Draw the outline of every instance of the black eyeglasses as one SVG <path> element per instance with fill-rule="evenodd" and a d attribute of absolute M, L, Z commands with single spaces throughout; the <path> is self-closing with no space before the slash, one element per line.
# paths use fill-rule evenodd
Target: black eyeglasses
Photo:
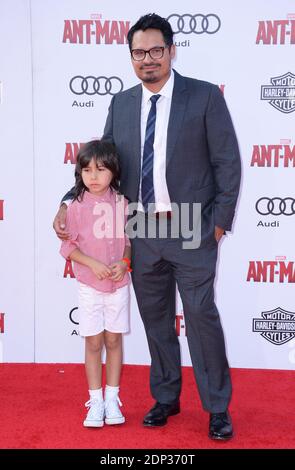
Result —
<path fill-rule="evenodd" d="M 147 52 L 151 58 L 152 59 L 157 60 L 155 59 L 160 59 L 163 57 L 165 48 L 169 46 L 165 46 L 163 47 L 154 47 L 149 50 L 137 49 L 133 49 L 131 52 L 132 59 L 136 61 L 141 61 L 145 59 Z"/>

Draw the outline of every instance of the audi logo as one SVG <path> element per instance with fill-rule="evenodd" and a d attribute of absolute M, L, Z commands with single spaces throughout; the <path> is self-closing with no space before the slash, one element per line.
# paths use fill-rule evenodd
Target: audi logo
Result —
<path fill-rule="evenodd" d="M 123 90 L 123 84 L 122 80 L 118 77 L 114 76 L 110 77 L 100 76 L 101 77 L 89 76 L 84 77 L 82 76 L 74 76 L 70 81 L 69 85 L 70 89 L 73 93 L 77 95 L 81 95 L 85 94 L 90 96 L 97 94 L 103 96 L 108 94 L 113 95 Z"/>
<path fill-rule="evenodd" d="M 195 33 L 196 34 L 201 34 L 205 33 L 210 34 L 214 34 L 220 29 L 221 25 L 221 20 L 217 15 L 213 14 L 204 15 L 202 14 L 194 14 L 196 15 L 186 14 L 181 15 L 175 14 L 171 14 L 167 19 L 170 23 L 174 34 L 182 33 L 185 34 Z"/>
<path fill-rule="evenodd" d="M 76 325 L 80 325 L 78 324 L 80 323 L 73 318 L 73 314 L 77 309 L 78 311 L 78 307 L 74 307 L 69 313 L 69 317 L 70 321 Z"/>
<path fill-rule="evenodd" d="M 273 215 L 277 216 L 282 215 L 290 216 L 295 214 L 295 199 L 288 197 L 283 199 L 278 197 L 273 198 L 263 197 L 256 202 L 255 208 L 257 212 L 261 215 Z"/>

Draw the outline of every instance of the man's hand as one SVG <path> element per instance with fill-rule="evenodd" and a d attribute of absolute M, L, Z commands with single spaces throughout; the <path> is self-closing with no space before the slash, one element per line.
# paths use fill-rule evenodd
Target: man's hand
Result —
<path fill-rule="evenodd" d="M 112 264 L 110 267 L 112 270 L 113 275 L 109 278 L 114 281 L 122 281 L 126 272 L 127 272 L 128 267 L 126 263 L 122 261 L 118 261 L 118 262 Z"/>
<path fill-rule="evenodd" d="M 217 242 L 218 243 L 224 234 L 225 233 L 224 229 L 220 228 L 222 227 L 215 226 L 215 238 Z"/>
<path fill-rule="evenodd" d="M 54 219 L 53 223 L 53 227 L 57 235 L 61 240 L 65 240 L 69 239 L 70 235 L 69 234 L 65 229 L 66 225 L 66 214 L 67 208 L 66 204 L 63 203 L 60 208 Z"/>

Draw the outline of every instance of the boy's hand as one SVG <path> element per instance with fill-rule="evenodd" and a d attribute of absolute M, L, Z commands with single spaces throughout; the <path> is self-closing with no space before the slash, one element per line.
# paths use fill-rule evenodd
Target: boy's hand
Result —
<path fill-rule="evenodd" d="M 128 267 L 126 263 L 122 261 L 119 261 L 109 266 L 112 270 L 113 275 L 109 278 L 114 281 L 122 281 L 126 272 L 127 272 Z"/>
<path fill-rule="evenodd" d="M 90 264 L 90 267 L 99 280 L 108 279 L 106 278 L 111 278 L 112 273 L 112 269 L 103 263 L 100 262 L 95 260 L 92 260 Z"/>

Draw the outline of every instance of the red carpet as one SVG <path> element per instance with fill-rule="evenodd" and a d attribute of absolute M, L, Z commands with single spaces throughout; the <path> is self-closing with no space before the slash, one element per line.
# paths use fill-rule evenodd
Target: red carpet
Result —
<path fill-rule="evenodd" d="M 149 374 L 147 366 L 124 366 L 123 371 L 120 396 L 123 403 L 123 411 L 126 417 L 126 424 L 119 426 L 105 426 L 100 429 L 85 429 L 82 425 L 86 410 L 84 403 L 88 398 L 83 365 L 63 364 L 0 364 L 1 432 L 0 449 L 26 448 L 31 449 L 51 448 L 78 449 L 86 448 L 101 449 L 178 449 L 251 448 L 280 449 L 295 448 L 295 371 L 232 369 L 232 375 L 234 390 L 231 411 L 236 436 L 229 442 L 213 442 L 207 437 L 208 427 L 208 414 L 201 409 L 191 368 L 183 367 L 183 389 L 181 397 L 181 413 L 169 419 L 169 424 L 161 428 L 144 428 L 141 423 L 143 416 L 153 404 L 149 391 Z"/>

